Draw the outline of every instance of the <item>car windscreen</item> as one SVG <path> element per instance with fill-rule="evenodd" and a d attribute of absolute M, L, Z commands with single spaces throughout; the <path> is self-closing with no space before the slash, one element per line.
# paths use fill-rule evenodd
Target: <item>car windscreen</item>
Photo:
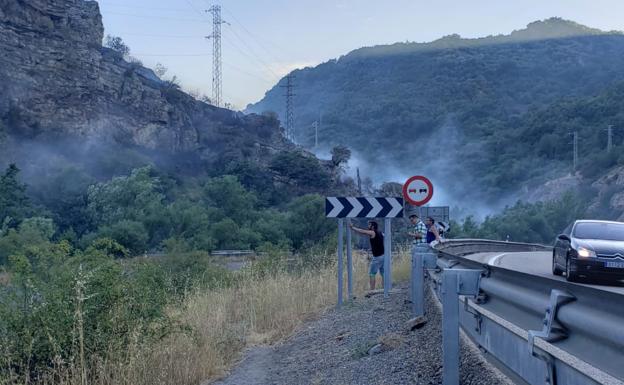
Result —
<path fill-rule="evenodd" d="M 611 223 L 589 222 L 584 223 L 578 223 L 574 230 L 574 237 L 581 239 L 596 239 L 620 241 L 624 241 L 624 223 Z"/>

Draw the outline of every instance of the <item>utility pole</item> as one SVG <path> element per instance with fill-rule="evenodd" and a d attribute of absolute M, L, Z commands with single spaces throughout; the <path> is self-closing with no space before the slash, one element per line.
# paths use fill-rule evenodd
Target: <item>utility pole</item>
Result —
<path fill-rule="evenodd" d="M 607 151 L 610 152 L 611 152 L 613 145 L 613 125 L 608 125 L 607 134 L 608 132 Z"/>
<path fill-rule="evenodd" d="M 293 81 L 294 75 L 290 74 L 286 76 L 286 85 L 281 86 L 282 88 L 286 88 L 286 95 L 285 93 L 286 101 L 286 138 L 295 143 L 294 132 L 294 112 L 293 97 L 296 95 L 293 93 L 294 85 Z"/>
<path fill-rule="evenodd" d="M 575 171 L 577 170 L 578 162 L 578 132 L 574 130 L 573 137 L 573 170 Z"/>
<path fill-rule="evenodd" d="M 319 123 L 318 121 L 314 121 L 313 123 L 313 127 L 315 131 L 314 138 L 315 136 L 314 143 L 314 148 L 317 149 L 318 147 L 318 131 Z"/>
<path fill-rule="evenodd" d="M 221 6 L 217 5 L 212 5 L 206 12 L 211 13 L 213 20 L 213 30 L 212 35 L 205 37 L 208 39 L 212 39 L 213 43 L 213 71 L 212 76 L 213 102 L 215 106 L 219 107 L 221 106 L 222 86 L 222 70 L 221 47 L 221 24 L 227 23 L 221 19 Z"/>
<path fill-rule="evenodd" d="M 318 132 L 321 128 L 322 124 L 322 112 L 319 111 L 319 116 L 317 130 L 316 138 L 317 136 L 317 141 L 316 145 L 318 146 Z"/>

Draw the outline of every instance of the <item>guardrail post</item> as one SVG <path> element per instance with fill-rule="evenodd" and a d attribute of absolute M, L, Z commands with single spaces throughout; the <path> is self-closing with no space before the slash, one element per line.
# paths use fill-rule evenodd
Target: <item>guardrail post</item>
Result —
<path fill-rule="evenodd" d="M 436 258 L 435 254 L 431 253 L 431 249 L 428 245 L 425 244 L 421 245 L 414 245 L 412 252 L 411 275 L 410 288 L 410 292 L 412 304 L 412 315 L 415 317 L 424 315 L 424 269 L 434 269 L 436 266 Z"/>
<path fill-rule="evenodd" d="M 443 385 L 459 385 L 459 297 L 456 289 L 457 285 L 457 274 L 449 274 L 445 269 L 442 279 L 443 324 Z"/>
<path fill-rule="evenodd" d="M 341 217 L 338 221 L 338 241 L 337 250 L 338 258 L 337 275 L 338 281 L 337 294 L 338 298 L 337 302 L 339 307 L 343 304 L 343 243 L 344 221 Z"/>
<path fill-rule="evenodd" d="M 459 269 L 444 269 L 442 277 L 442 285 L 441 289 L 442 293 L 443 321 L 442 329 L 443 333 L 443 385 L 459 385 L 459 305 L 459 295 L 478 295 L 481 270 Z"/>

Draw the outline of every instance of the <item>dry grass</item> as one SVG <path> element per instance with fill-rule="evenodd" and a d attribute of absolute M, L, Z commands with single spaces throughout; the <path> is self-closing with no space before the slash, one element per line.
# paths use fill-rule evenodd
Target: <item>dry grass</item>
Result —
<path fill-rule="evenodd" d="M 280 272 L 274 277 L 263 277 L 244 271 L 243 283 L 234 287 L 195 293 L 189 296 L 182 307 L 170 310 L 182 323 L 189 326 L 189 332 L 175 334 L 155 346 L 143 347 L 138 340 L 128 347 L 128 355 L 121 360 L 108 361 L 102 360 L 91 364 L 92 373 L 88 379 L 82 377 L 79 369 L 59 371 L 44 384 L 67 385 L 89 384 L 98 385 L 163 385 L 167 384 L 194 385 L 222 376 L 239 358 L 245 347 L 276 342 L 289 336 L 305 321 L 318 316 L 326 309 L 335 304 L 337 295 L 336 266 L 334 265 L 296 275 Z M 365 256 L 356 254 L 354 258 L 354 290 L 358 296 L 368 289 L 367 261 Z M 409 276 L 409 258 L 396 258 L 393 268 L 393 279 L 398 282 Z"/>

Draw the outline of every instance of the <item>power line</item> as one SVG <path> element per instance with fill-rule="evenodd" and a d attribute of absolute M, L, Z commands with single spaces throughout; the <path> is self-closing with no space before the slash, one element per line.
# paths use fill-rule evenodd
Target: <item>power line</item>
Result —
<path fill-rule="evenodd" d="M 223 37 L 226 42 L 242 55 L 243 55 L 252 61 L 256 61 L 257 63 L 257 60 L 246 51 L 242 49 L 225 35 Z M 277 82 L 280 78 L 275 76 L 271 82 Z"/>
<path fill-rule="evenodd" d="M 190 6 L 193 11 L 197 13 L 203 18 L 205 17 L 205 15 L 201 10 L 196 7 L 195 6 L 190 0 L 185 0 L 186 3 Z"/>
<path fill-rule="evenodd" d="M 272 52 L 263 42 L 272 46 L 279 51 L 282 52 L 289 51 L 278 46 L 273 42 L 249 31 L 244 25 L 244 24 L 237 19 L 234 14 L 225 7 L 223 9 L 229 16 L 233 20 L 250 36 L 255 40 L 257 44 L 261 47 L 271 56 L 278 62 L 288 62 L 288 60 L 281 60 L 275 55 L 273 50 Z M 310 62 L 313 60 L 309 60 L 309 57 L 305 57 L 304 60 Z M 288 52 L 294 57 L 292 50 Z"/>
<path fill-rule="evenodd" d="M 204 39 L 205 37 L 206 36 L 194 35 L 172 35 L 154 34 L 132 33 L 117 32 L 116 34 L 122 36 L 133 36 L 148 37 L 169 38 L 190 39 L 195 38 L 200 39 Z"/>
<path fill-rule="evenodd" d="M 247 43 L 234 29 L 230 29 L 230 30 L 234 35 L 247 49 L 250 53 L 250 54 L 254 56 L 257 61 L 261 64 L 278 79 L 280 79 L 280 76 L 275 73 L 265 61 L 261 59 Z"/>
<path fill-rule="evenodd" d="M 189 54 L 163 54 L 143 53 L 132 53 L 133 56 L 140 56 L 161 57 L 193 57 L 210 56 L 213 54 L 209 53 Z"/>
<path fill-rule="evenodd" d="M 278 62 L 282 62 L 271 52 L 268 49 L 259 39 L 256 35 L 249 31 L 244 25 L 244 24 L 237 19 L 234 14 L 224 7 L 224 11 L 228 13 L 230 18 L 236 22 L 245 32 L 255 40 L 258 45 L 262 48 L 271 56 Z"/>
<path fill-rule="evenodd" d="M 237 66 L 227 62 L 223 61 L 222 62 L 223 64 L 228 67 L 241 73 L 265 82 L 269 83 L 273 83 L 274 81 L 257 75 L 247 71 Z"/>
<path fill-rule="evenodd" d="M 150 5 L 148 6 L 132 5 L 125 3 L 121 3 L 106 1 L 99 1 L 99 6 L 113 7 L 117 7 L 133 9 L 150 10 L 159 10 L 171 12 L 176 12 L 189 13 L 192 11 L 185 9 L 178 8 L 162 7 L 155 7 Z"/>
<path fill-rule="evenodd" d="M 120 15 L 141 18 L 154 19 L 167 20 L 178 21 L 189 22 L 204 23 L 207 21 L 199 19 L 179 18 L 168 17 L 158 16 L 154 16 L 134 14 L 118 12 L 110 11 L 105 13 L 107 14 Z"/>

